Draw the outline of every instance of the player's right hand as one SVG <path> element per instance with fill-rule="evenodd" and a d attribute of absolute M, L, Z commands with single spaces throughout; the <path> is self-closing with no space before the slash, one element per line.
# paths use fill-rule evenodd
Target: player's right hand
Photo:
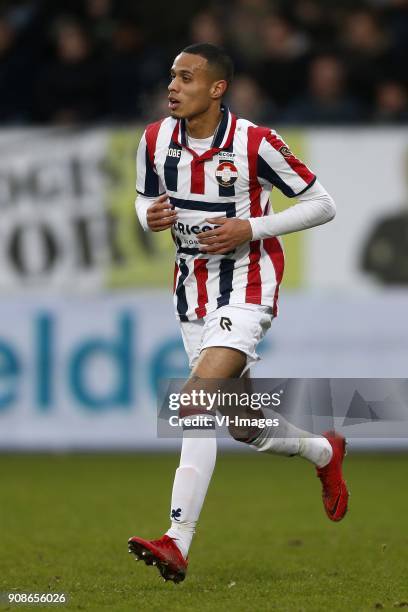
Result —
<path fill-rule="evenodd" d="M 162 194 L 147 210 L 147 223 L 150 230 L 156 232 L 162 231 L 168 229 L 173 225 L 177 218 L 177 214 L 174 209 L 174 207 L 170 204 L 169 199 L 167 194 Z"/>

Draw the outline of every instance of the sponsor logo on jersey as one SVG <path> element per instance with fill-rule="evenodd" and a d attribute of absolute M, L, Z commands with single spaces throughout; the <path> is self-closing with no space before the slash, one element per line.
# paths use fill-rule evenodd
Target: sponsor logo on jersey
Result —
<path fill-rule="evenodd" d="M 177 158 L 181 156 L 181 149 L 174 148 L 170 148 L 169 146 L 167 154 L 170 157 L 175 157 Z"/>
<path fill-rule="evenodd" d="M 199 226 L 201 225 L 195 225 L 191 226 L 191 225 L 180 222 L 175 222 L 173 226 L 174 230 L 178 233 L 184 235 L 189 235 L 194 234 L 196 235 L 200 233 L 214 228 L 209 225 Z M 213 226 L 216 227 L 218 226 Z"/>
<path fill-rule="evenodd" d="M 290 150 L 286 145 L 284 145 L 280 147 L 279 152 L 286 158 L 291 157 L 293 154 Z"/>
<path fill-rule="evenodd" d="M 223 159 L 234 161 L 235 155 L 233 152 L 225 151 L 220 151 L 218 155 L 220 160 Z"/>
<path fill-rule="evenodd" d="M 221 186 L 225 187 L 229 187 L 233 185 L 236 181 L 238 177 L 238 172 L 236 167 L 233 163 L 228 161 L 224 161 L 219 164 L 215 172 L 215 176 L 217 181 Z"/>

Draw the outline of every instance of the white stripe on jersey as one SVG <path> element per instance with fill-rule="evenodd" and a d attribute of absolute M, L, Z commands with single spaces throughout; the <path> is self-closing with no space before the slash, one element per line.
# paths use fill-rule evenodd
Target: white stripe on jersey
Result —
<path fill-rule="evenodd" d="M 146 152 L 146 142 L 145 133 L 143 133 L 142 137 L 139 144 L 137 154 L 137 167 L 136 188 L 137 192 L 141 194 L 146 195 L 144 192 L 145 188 L 146 168 L 145 158 Z"/>

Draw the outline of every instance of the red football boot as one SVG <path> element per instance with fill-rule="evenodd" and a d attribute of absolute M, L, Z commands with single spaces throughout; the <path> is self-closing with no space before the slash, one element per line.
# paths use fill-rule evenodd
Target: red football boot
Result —
<path fill-rule="evenodd" d="M 178 583 L 184 580 L 186 573 L 188 564 L 188 560 L 184 558 L 180 551 L 170 536 L 164 535 L 160 539 L 151 541 L 137 537 L 133 537 L 128 540 L 129 553 L 134 553 L 136 560 L 143 560 L 146 565 L 156 565 L 165 581 L 170 580 Z"/>
<path fill-rule="evenodd" d="M 322 468 L 316 468 L 318 476 L 322 483 L 322 498 L 326 513 L 330 520 L 335 521 L 340 521 L 347 513 L 349 493 L 342 474 L 342 465 L 346 449 L 346 443 L 345 438 L 334 431 L 330 431 L 323 434 L 332 446 L 333 453 L 332 458 L 328 465 Z"/>

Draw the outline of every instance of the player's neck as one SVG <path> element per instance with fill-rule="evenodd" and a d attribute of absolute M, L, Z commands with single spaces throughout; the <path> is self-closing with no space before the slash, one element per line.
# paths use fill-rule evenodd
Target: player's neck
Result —
<path fill-rule="evenodd" d="M 218 125 L 219 125 L 222 115 L 219 105 L 218 107 L 211 108 L 204 113 L 195 117 L 186 120 L 186 125 L 187 133 L 190 137 L 200 139 L 208 138 L 214 134 Z"/>

